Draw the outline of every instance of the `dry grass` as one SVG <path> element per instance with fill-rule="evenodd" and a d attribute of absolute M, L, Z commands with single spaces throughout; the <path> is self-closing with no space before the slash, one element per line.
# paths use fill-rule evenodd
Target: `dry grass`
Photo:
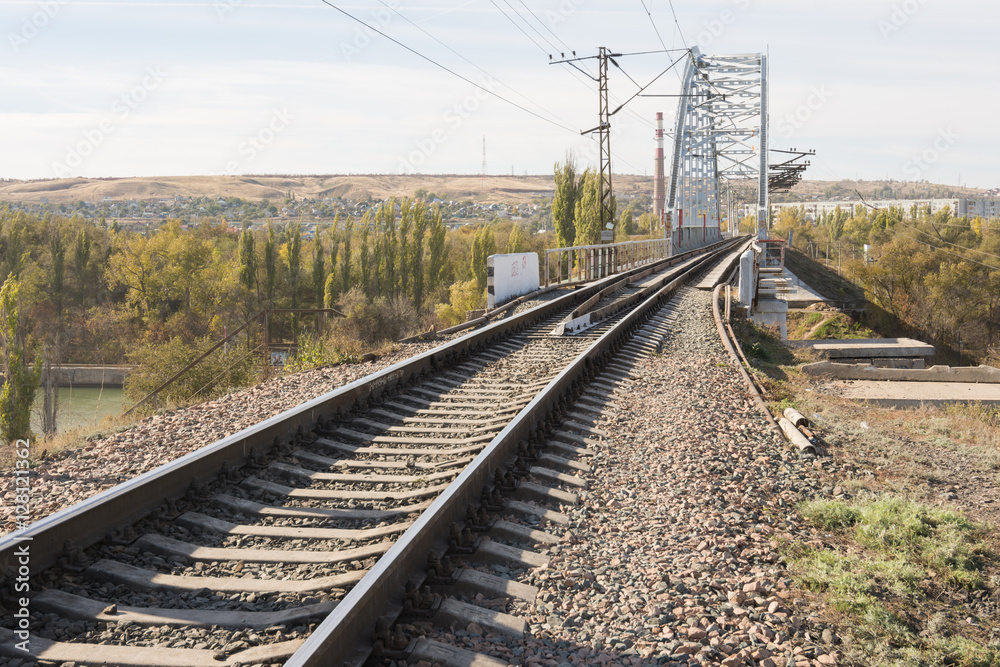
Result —
<path fill-rule="evenodd" d="M 825 534 L 826 547 L 789 545 L 788 558 L 804 589 L 827 603 L 827 616 L 847 639 L 845 654 L 852 665 L 959 665 L 972 667 L 1000 665 L 1000 631 L 995 622 L 1000 585 L 1000 566 L 992 555 L 1000 551 L 1000 410 L 984 407 L 953 406 L 900 410 L 861 404 L 823 393 L 823 384 L 799 372 L 798 365 L 808 360 L 780 348 L 781 343 L 764 331 L 744 325 L 737 328 L 758 382 L 766 389 L 773 414 L 793 406 L 809 418 L 830 452 L 825 484 L 841 496 L 802 507 L 803 513 Z"/>
<path fill-rule="evenodd" d="M 96 202 L 106 197 L 114 199 L 151 199 L 172 198 L 176 195 L 191 197 L 239 197 L 243 199 L 281 201 L 291 190 L 299 198 L 343 197 L 352 200 L 411 197 L 421 188 L 446 199 L 469 200 L 485 203 L 525 204 L 541 197 L 551 197 L 554 192 L 553 175 L 532 176 L 491 176 L 487 178 L 485 192 L 479 175 L 245 176 L 199 176 L 107 179 L 69 179 L 0 184 L 0 200 L 38 202 L 45 196 L 52 204 L 69 203 L 80 200 Z M 616 188 L 622 193 L 642 193 L 652 190 L 652 178 L 624 175 L 616 177 Z"/>

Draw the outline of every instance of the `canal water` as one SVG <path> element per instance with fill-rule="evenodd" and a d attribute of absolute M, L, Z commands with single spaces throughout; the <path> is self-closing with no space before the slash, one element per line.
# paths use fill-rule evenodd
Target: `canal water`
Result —
<path fill-rule="evenodd" d="M 117 416 L 124 412 L 124 394 L 121 388 L 63 387 L 57 389 L 59 402 L 57 416 L 58 431 L 62 432 L 80 427 L 94 428 L 107 416 Z M 31 419 L 31 428 L 37 434 L 41 434 L 41 416 L 43 400 L 42 390 L 38 390 Z"/>

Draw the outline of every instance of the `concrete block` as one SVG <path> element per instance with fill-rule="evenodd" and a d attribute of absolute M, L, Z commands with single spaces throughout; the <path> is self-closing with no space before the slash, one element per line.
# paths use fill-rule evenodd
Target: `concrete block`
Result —
<path fill-rule="evenodd" d="M 988 384 L 1000 384 L 1000 369 L 987 366 L 952 368 L 947 366 L 935 366 L 929 369 L 879 368 L 869 363 L 851 365 L 824 361 L 816 363 L 803 365 L 802 370 L 805 374 L 818 377 L 826 377 L 843 380 L 858 380 L 912 382 L 938 382 Z"/>
<path fill-rule="evenodd" d="M 912 339 L 901 338 L 895 339 L 828 340 L 810 341 L 790 341 L 788 345 L 796 347 L 810 349 L 830 359 L 863 359 L 886 358 L 925 357 L 934 356 L 934 346 Z"/>

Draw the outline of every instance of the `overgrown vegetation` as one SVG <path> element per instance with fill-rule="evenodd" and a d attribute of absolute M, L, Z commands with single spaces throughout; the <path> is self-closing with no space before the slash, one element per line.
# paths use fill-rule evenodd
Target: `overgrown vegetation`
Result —
<path fill-rule="evenodd" d="M 987 530 L 953 511 L 924 505 L 889 495 L 862 496 L 850 503 L 838 500 L 822 500 L 805 503 L 799 508 L 804 517 L 818 529 L 831 532 L 846 544 L 840 548 L 819 548 L 801 545 L 790 548 L 790 567 L 804 587 L 823 595 L 833 609 L 845 616 L 852 635 L 854 659 L 864 659 L 866 665 L 1000 665 L 1000 642 L 987 642 L 946 606 L 937 602 L 950 591 L 976 589 L 985 587 L 985 566 L 995 558 L 984 541 Z M 932 607 L 941 608 L 923 622 L 914 609 Z"/>
<path fill-rule="evenodd" d="M 792 311 L 787 314 L 787 324 L 788 338 L 794 340 L 860 339 L 874 338 L 881 337 L 847 314 L 836 312 L 814 312 Z"/>
<path fill-rule="evenodd" d="M 843 274 L 865 289 L 866 298 L 880 311 L 884 312 L 883 325 L 873 328 L 901 328 L 941 347 L 947 347 L 983 363 L 1000 364 L 1000 221 L 955 216 L 948 209 L 933 213 L 914 204 L 909 210 L 895 208 L 872 210 L 862 205 L 847 205 L 814 221 L 807 220 L 801 208 L 784 208 L 772 226 L 776 234 L 785 237 L 792 231 L 794 246 L 808 252 L 814 257 L 822 257 L 829 251 L 828 263 L 842 268 Z"/>

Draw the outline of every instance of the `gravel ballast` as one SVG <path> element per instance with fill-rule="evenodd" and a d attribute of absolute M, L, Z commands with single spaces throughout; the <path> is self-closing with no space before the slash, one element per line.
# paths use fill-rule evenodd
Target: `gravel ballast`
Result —
<path fill-rule="evenodd" d="M 749 397 L 745 384 L 720 345 L 712 319 L 709 295 L 696 293 L 686 296 L 677 325 L 660 356 L 641 359 L 617 395 L 616 408 L 600 426 L 608 434 L 600 445 L 589 487 L 578 507 L 567 509 L 573 521 L 561 545 L 539 550 L 552 558 L 548 567 L 529 572 L 522 581 L 540 588 L 535 604 L 513 603 L 507 610 L 530 623 L 525 641 L 478 635 L 475 628 L 456 628 L 433 637 L 522 665 L 744 665 L 814 667 L 839 663 L 837 634 L 818 620 L 815 609 L 798 595 L 781 559 L 783 542 L 815 540 L 820 537 L 796 515 L 794 504 L 822 494 L 819 467 L 832 468 L 831 462 L 798 455 L 774 433 Z"/>
<path fill-rule="evenodd" d="M 121 483 L 346 384 L 406 359 L 441 343 L 408 343 L 388 355 L 369 362 L 316 369 L 274 379 L 250 388 L 234 392 L 215 400 L 151 416 L 120 432 L 91 440 L 79 448 L 67 450 L 41 460 L 32 468 L 33 520 L 44 518 Z M 0 497 L 14 498 L 14 468 L 12 464 L 4 468 L 0 477 Z M 3 535 L 15 529 L 15 505 L 10 503 L 0 506 Z M 33 447 L 40 451 L 45 445 L 39 444 Z"/>

